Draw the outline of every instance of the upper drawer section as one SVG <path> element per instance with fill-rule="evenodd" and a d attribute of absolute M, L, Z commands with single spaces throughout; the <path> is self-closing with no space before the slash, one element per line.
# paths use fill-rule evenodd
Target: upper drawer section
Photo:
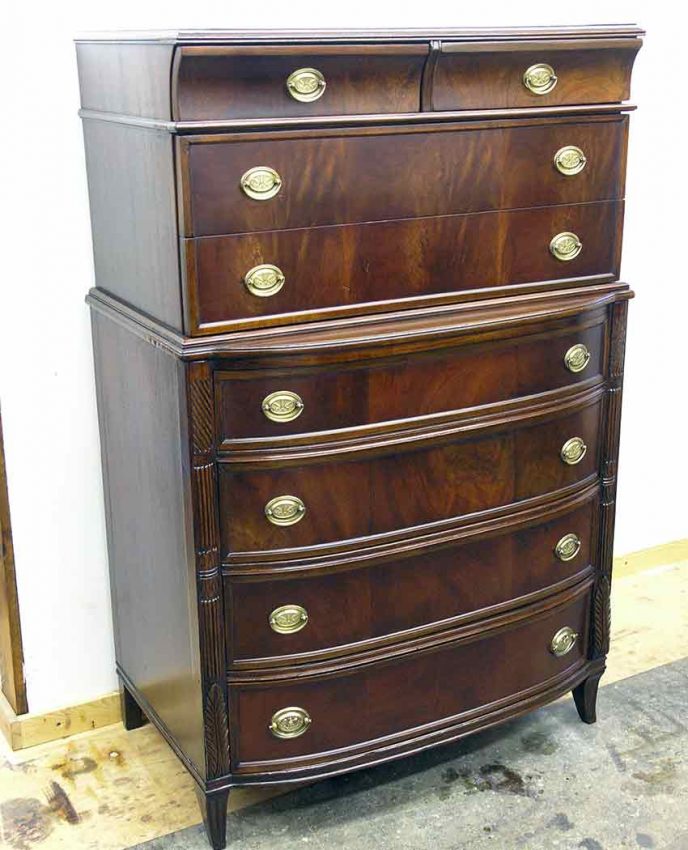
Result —
<path fill-rule="evenodd" d="M 213 120 L 417 112 L 420 107 L 420 90 L 422 71 L 428 51 L 428 44 L 289 45 L 182 47 L 176 53 L 176 86 L 173 92 L 174 117 L 179 120 Z"/>
<path fill-rule="evenodd" d="M 610 103 L 625 101 L 629 97 L 632 66 L 641 44 L 640 39 L 608 39 L 596 43 L 575 41 L 544 41 L 536 45 L 531 42 L 442 43 L 432 86 L 432 108 L 437 111 L 452 110 Z"/>
<path fill-rule="evenodd" d="M 407 218 L 613 199 L 623 195 L 627 117 L 572 121 L 473 123 L 362 130 L 345 130 L 334 136 L 331 132 L 271 134 L 268 138 L 237 136 L 205 136 L 182 140 L 185 236 L 212 235 Z M 572 177 L 558 171 L 553 162 L 558 151 L 572 145 L 585 152 L 586 167 Z"/>

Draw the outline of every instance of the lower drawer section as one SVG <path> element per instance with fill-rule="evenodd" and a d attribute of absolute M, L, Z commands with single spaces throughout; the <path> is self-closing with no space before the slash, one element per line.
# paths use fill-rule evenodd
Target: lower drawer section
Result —
<path fill-rule="evenodd" d="M 289 680 L 230 684 L 230 707 L 232 771 L 245 773 L 300 769 L 353 759 L 363 750 L 402 747 L 406 741 L 422 739 L 441 729 L 449 729 L 483 716 L 494 714 L 517 703 L 530 697 L 533 691 L 545 691 L 568 670 L 573 672 L 586 656 L 589 613 L 589 583 L 556 598 L 491 621 L 474 634 L 465 629 L 443 645 L 415 650 L 413 654 L 348 669 L 309 675 L 306 671 Z M 567 628 L 578 636 L 564 655 L 553 653 L 553 638 Z M 560 651 L 567 648 L 566 633 L 557 644 Z"/>

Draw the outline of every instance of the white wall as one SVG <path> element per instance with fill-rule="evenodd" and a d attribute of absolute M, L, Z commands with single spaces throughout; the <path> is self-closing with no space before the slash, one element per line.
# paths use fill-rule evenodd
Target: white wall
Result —
<path fill-rule="evenodd" d="M 680 99 L 684 77 L 685 48 L 678 4 L 586 1 L 566 5 L 564 18 L 540 17 L 539 7 L 502 1 L 477 4 L 396 2 L 362 0 L 301 6 L 270 0 L 253 4 L 122 0 L 111 3 L 14 4 L 5 14 L 3 47 L 0 56 L 3 83 L 2 188 L 3 279 L 1 288 L 0 385 L 30 708 L 35 712 L 92 698 L 115 688 L 100 469 L 88 316 L 82 297 L 93 281 L 89 224 L 72 37 L 79 32 L 104 29 L 271 26 L 276 27 L 450 26 L 640 22 L 650 33 L 636 66 L 633 96 L 642 108 L 632 119 L 624 275 L 639 291 L 631 310 L 616 551 L 625 552 L 688 536 L 685 485 L 688 475 L 685 445 L 685 317 L 688 311 L 685 265 L 681 258 L 687 241 L 683 226 L 686 189 L 685 122 L 683 108 L 671 106 Z"/>

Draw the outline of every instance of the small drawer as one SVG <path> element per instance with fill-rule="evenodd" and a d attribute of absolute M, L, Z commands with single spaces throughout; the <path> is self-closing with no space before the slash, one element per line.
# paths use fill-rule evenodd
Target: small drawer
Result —
<path fill-rule="evenodd" d="M 432 92 L 432 108 L 439 111 L 450 110 L 612 103 L 625 101 L 629 98 L 631 72 L 636 55 L 642 43 L 639 38 L 608 39 L 593 45 L 575 41 L 542 41 L 536 45 L 527 42 L 443 43 L 436 67 Z"/>
<path fill-rule="evenodd" d="M 583 666 L 586 655 L 590 602 L 585 585 L 576 593 L 567 593 L 558 606 L 555 601 L 515 612 L 511 623 L 483 631 L 428 650 L 321 676 L 301 672 L 298 681 L 231 684 L 229 699 L 232 728 L 237 731 L 232 741 L 232 770 L 239 772 L 260 772 L 279 767 L 296 770 L 319 760 L 331 763 L 354 758 L 359 750 L 370 757 L 378 745 L 387 753 L 407 741 L 418 740 L 444 729 L 456 728 L 479 716 L 484 724 L 519 701 L 557 688 Z"/>
<path fill-rule="evenodd" d="M 205 236 L 379 221 L 622 199 L 628 116 L 577 121 L 559 119 L 538 125 L 515 121 L 433 125 L 415 128 L 372 128 L 365 131 L 341 130 L 337 135 L 291 131 L 276 138 L 257 140 L 238 135 L 181 138 L 184 236 Z M 585 167 L 574 175 L 563 174 L 553 164 L 559 150 L 573 146 L 585 154 Z M 310 240 L 319 241 L 318 234 L 300 233 L 303 262 L 307 262 Z M 350 255 L 339 255 L 339 263 Z"/>
<path fill-rule="evenodd" d="M 363 313 L 382 302 L 389 303 L 479 289 L 489 289 L 541 281 L 605 275 L 617 276 L 623 201 L 585 204 L 317 228 L 313 231 L 295 230 L 263 231 L 241 235 L 186 239 L 187 287 L 191 298 L 192 332 L 218 333 L 235 322 L 285 314 L 292 323 L 299 315 L 312 318 L 312 312 L 357 306 Z M 554 256 L 551 243 L 562 233 L 574 234 L 582 246 L 575 256 Z"/>
<path fill-rule="evenodd" d="M 425 416 L 429 425 L 436 415 L 552 391 L 598 378 L 604 373 L 605 309 L 582 313 L 562 328 L 534 334 L 522 327 L 518 336 L 435 351 L 419 352 L 404 358 L 384 357 L 362 364 L 338 363 L 330 358 L 323 365 L 277 369 L 273 367 L 236 372 L 219 370 L 214 374 L 220 451 L 248 447 L 236 441 L 282 442 L 291 435 L 336 433 L 337 439 L 358 437 L 357 433 L 343 434 L 342 430 L 387 424 L 390 431 L 418 427 Z"/>
<path fill-rule="evenodd" d="M 178 49 L 174 78 L 174 113 L 177 120 L 190 121 L 269 118 L 415 112 L 419 111 L 421 77 L 428 50 L 428 44 L 356 45 L 283 45 L 196 47 L 188 46 Z"/>
<path fill-rule="evenodd" d="M 333 564 L 315 569 L 303 567 L 264 575 L 228 574 L 225 579 L 226 609 L 233 612 L 227 623 L 228 659 L 243 666 L 280 660 L 299 663 L 326 655 L 349 653 L 379 645 L 395 643 L 430 630 L 445 629 L 455 624 L 519 606 L 590 569 L 595 548 L 595 524 L 599 503 L 596 491 L 583 505 L 565 510 L 555 506 L 545 507 L 531 525 L 516 531 L 497 530 L 459 545 L 409 556 L 388 555 L 383 562 L 345 567 Z M 510 529 L 519 519 L 507 519 Z"/>
<path fill-rule="evenodd" d="M 355 451 L 344 460 L 334 455 L 323 461 L 309 446 L 302 447 L 281 464 L 268 458 L 265 465 L 219 463 L 220 522 L 223 553 L 236 553 L 313 547 L 406 529 L 421 533 L 420 527 L 514 504 L 578 484 L 597 472 L 601 402 L 598 390 L 591 401 L 575 402 L 578 409 L 541 421 L 542 413 L 522 408 L 517 426 L 515 415 L 506 416 L 509 425 L 468 426 L 459 436 L 409 443 L 372 443 L 373 458 L 359 457 Z"/>

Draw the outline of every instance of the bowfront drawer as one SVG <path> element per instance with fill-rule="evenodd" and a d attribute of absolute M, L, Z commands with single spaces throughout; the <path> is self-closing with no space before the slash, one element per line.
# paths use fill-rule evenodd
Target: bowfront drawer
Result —
<path fill-rule="evenodd" d="M 175 117 L 179 120 L 210 120 L 256 118 L 275 118 L 356 114 L 417 112 L 420 104 L 420 83 L 428 46 L 421 44 L 378 44 L 374 45 L 282 45 L 197 47 L 189 46 L 178 49 L 175 82 Z"/>
<path fill-rule="evenodd" d="M 360 305 L 365 312 L 365 305 L 534 282 L 617 274 L 623 201 L 584 204 L 327 227 L 310 230 L 261 231 L 249 234 L 185 239 L 188 287 L 191 294 L 193 329 L 215 334 L 232 321 L 284 314 L 293 322 L 295 313 Z M 558 241 L 574 236 L 569 254 L 556 253 Z"/>
<path fill-rule="evenodd" d="M 243 136 L 210 136 L 181 139 L 185 236 L 198 236 L 309 227 L 562 204 L 572 204 L 622 198 L 623 191 L 627 120 L 626 116 L 586 120 L 553 120 L 543 123 L 517 121 L 434 125 L 417 128 L 380 128 L 303 133 L 274 133 L 270 139 L 254 139 Z M 560 152 L 573 148 L 582 153 L 565 156 Z M 303 233 L 303 253 L 307 257 L 307 234 Z"/>
<path fill-rule="evenodd" d="M 219 371 L 214 374 L 220 451 L 248 447 L 234 442 L 240 440 L 278 442 L 291 435 L 322 433 L 321 439 L 355 437 L 361 434 L 343 434 L 341 430 L 386 424 L 389 430 L 418 427 L 423 416 L 430 425 L 439 414 L 557 390 L 601 377 L 604 370 L 604 347 L 607 311 L 598 309 L 577 316 L 563 327 L 528 334 L 528 326 L 521 328 L 518 336 L 436 351 L 422 352 L 402 358 L 390 357 L 354 364 L 328 361 L 319 367 L 262 368 L 236 372 Z"/>
<path fill-rule="evenodd" d="M 325 460 L 308 446 L 289 453 L 284 461 L 267 459 L 249 464 L 224 461 L 219 464 L 220 520 L 223 552 L 231 553 L 315 546 L 447 521 L 466 515 L 503 507 L 576 485 L 597 472 L 601 402 L 599 389 L 575 403 L 549 405 L 545 412 L 523 405 L 519 411 L 498 412 L 492 424 L 465 423 L 442 436 L 417 443 L 412 435 L 407 442 L 372 441 L 368 451 L 377 455 L 369 459 L 353 452 L 344 460 L 330 454 Z M 558 413 L 561 407 L 574 407 L 574 412 Z"/>
<path fill-rule="evenodd" d="M 514 613 L 512 621 L 412 655 L 322 676 L 302 675 L 298 681 L 230 685 L 229 700 L 232 724 L 237 733 L 232 746 L 233 769 L 246 772 L 268 770 L 282 762 L 285 769 L 297 770 L 327 752 L 328 762 L 355 757 L 359 748 L 370 755 L 376 744 L 387 749 L 406 740 L 418 740 L 447 728 L 470 724 L 471 718 L 508 710 L 510 705 L 563 686 L 585 662 L 590 599 L 585 586 L 557 606 L 556 601 Z"/>
<path fill-rule="evenodd" d="M 639 38 L 621 38 L 592 44 L 573 41 L 543 41 L 536 45 L 527 42 L 443 43 L 434 76 L 432 107 L 436 110 L 451 110 L 610 103 L 626 101 L 630 94 L 630 81 L 633 62 L 642 43 Z"/>
<path fill-rule="evenodd" d="M 310 570 L 304 566 L 266 575 L 228 575 L 225 579 L 226 608 L 234 613 L 227 623 L 229 663 L 249 664 L 279 660 L 301 662 L 325 655 L 345 653 L 398 642 L 431 630 L 445 629 L 462 622 L 519 606 L 584 574 L 591 566 L 598 501 L 596 490 L 582 506 L 565 509 L 549 507 L 541 509 L 536 520 L 529 516 L 531 525 L 514 532 L 498 529 L 469 542 L 436 551 L 387 558 L 370 566 L 337 564 Z M 510 522 L 524 523 L 516 517 Z"/>

